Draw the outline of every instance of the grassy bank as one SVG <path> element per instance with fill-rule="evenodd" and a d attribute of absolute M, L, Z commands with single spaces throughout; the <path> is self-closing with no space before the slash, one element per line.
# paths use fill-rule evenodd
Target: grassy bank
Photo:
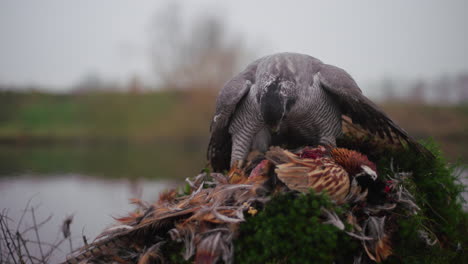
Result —
<path fill-rule="evenodd" d="M 435 105 L 414 104 L 400 103 L 386 103 L 381 106 L 390 116 L 393 119 L 411 135 L 419 139 L 423 139 L 432 138 L 441 145 L 442 152 L 445 153 L 449 160 L 454 161 L 460 159 L 464 164 L 468 163 L 468 104 L 447 106 Z"/>
<path fill-rule="evenodd" d="M 117 140 L 133 142 L 147 142 L 161 139 L 202 136 L 201 127 L 206 137 L 208 114 L 189 94 L 166 92 L 139 94 L 107 93 L 97 93 L 82 95 L 58 95 L 38 93 L 21 94 L 3 92 L 0 96 L 0 140 L 5 141 L 42 141 L 108 141 Z M 197 106 L 197 111 L 193 111 L 192 106 Z"/>
<path fill-rule="evenodd" d="M 0 92 L 0 176 L 30 173 L 39 174 L 55 174 L 78 173 L 106 177 L 184 178 L 192 175 L 205 166 L 205 153 L 208 136 L 208 129 L 213 107 L 208 95 L 203 92 L 180 93 L 174 92 L 165 92 L 138 94 L 108 93 L 76 94 L 56 95 L 58 94 Z M 204 103 L 207 98 L 209 103 Z"/>
<path fill-rule="evenodd" d="M 0 92 L 0 145 L 10 144 L 27 146 L 40 144 L 63 143 L 82 146 L 99 144 L 117 145 L 152 145 L 156 147 L 163 142 L 171 142 L 182 147 L 187 145 L 202 157 L 204 156 L 211 116 L 213 111 L 216 93 L 211 91 L 194 90 L 186 92 L 163 91 L 140 94 L 118 93 L 66 94 L 61 95 L 32 92 L 24 93 Z M 412 135 L 418 138 L 432 137 L 441 144 L 443 150 L 452 161 L 460 157 L 464 163 L 468 162 L 468 105 L 451 106 L 414 105 L 399 103 L 380 104 L 387 113 Z"/>

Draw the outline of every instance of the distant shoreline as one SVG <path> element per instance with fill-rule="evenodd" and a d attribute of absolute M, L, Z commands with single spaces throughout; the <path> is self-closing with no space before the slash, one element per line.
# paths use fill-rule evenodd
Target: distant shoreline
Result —
<path fill-rule="evenodd" d="M 110 145 L 114 144 L 143 145 L 156 145 L 169 142 L 176 145 L 187 144 L 198 147 L 200 152 L 205 152 L 209 134 L 209 130 L 216 94 L 209 90 L 172 91 L 166 90 L 157 92 L 139 93 L 114 93 L 64 94 L 0 92 L 0 146 L 70 145 Z M 416 139 L 432 138 L 439 144 L 449 160 L 456 161 L 460 159 L 464 163 L 468 163 L 468 103 L 459 105 L 434 105 L 405 102 L 387 102 L 378 104 L 398 124 Z"/>

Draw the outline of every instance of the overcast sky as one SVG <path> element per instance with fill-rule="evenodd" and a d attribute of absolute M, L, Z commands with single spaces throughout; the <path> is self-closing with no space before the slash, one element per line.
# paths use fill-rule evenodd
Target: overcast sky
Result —
<path fill-rule="evenodd" d="M 381 79 L 386 76 L 401 78 L 432 78 L 443 73 L 454 74 L 468 71 L 468 1 L 393 0 L 389 1 L 364 0 L 344 1 L 258 1 L 244 0 L 228 1 L 181 1 L 187 17 L 202 12 L 211 12 L 226 19 L 230 31 L 241 34 L 249 45 L 254 46 L 257 54 L 262 55 L 282 51 L 292 51 L 310 54 L 326 62 L 342 67 L 354 76 L 358 83 Z M 57 90 L 68 88 L 89 73 L 95 72 L 107 79 L 118 82 L 125 82 L 132 76 L 136 74 L 148 81 L 152 80 L 150 60 L 148 54 L 150 24 L 157 10 L 167 5 L 168 1 L 144 0 L 40 0 L 1 0 L 0 5 L 0 83 L 21 85 L 26 84 L 37 84 Z"/>

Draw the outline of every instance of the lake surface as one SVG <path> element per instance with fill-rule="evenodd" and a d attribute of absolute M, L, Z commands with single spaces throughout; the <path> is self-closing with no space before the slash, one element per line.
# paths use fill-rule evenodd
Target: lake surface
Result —
<path fill-rule="evenodd" d="M 52 242 L 61 236 L 60 229 L 64 219 L 70 215 L 74 216 L 72 226 L 73 248 L 82 245 L 82 233 L 91 241 L 106 227 L 115 222 L 112 217 L 124 216 L 135 208 L 129 202 L 129 198 L 140 198 L 149 202 L 155 201 L 163 190 L 181 185 L 185 178 L 197 175 L 204 165 L 204 154 L 197 145 L 189 141 L 180 143 L 162 142 L 157 144 L 137 145 L 120 142 L 113 144 L 82 144 L 78 143 L 62 144 L 50 144 L 18 145 L 0 144 L 0 210 L 6 209 L 11 220 L 10 227 L 15 227 L 30 198 L 39 222 L 53 213 L 53 217 L 40 229 L 40 236 L 43 241 Z M 69 251 L 69 245 L 65 243 L 60 248 L 63 252 L 57 252 L 51 262 L 60 262 Z M 31 226 L 33 221 L 29 211 L 23 222 L 24 226 Z M 33 255 L 39 255 L 38 248 L 33 248 Z"/>
<path fill-rule="evenodd" d="M 12 219 L 10 227 L 15 227 L 30 198 L 32 207 L 38 208 L 35 211 L 38 223 L 52 214 L 53 216 L 40 230 L 41 240 L 51 242 L 61 237 L 61 228 L 63 220 L 69 215 L 73 215 L 73 221 L 71 227 L 71 232 L 73 240 L 73 248 L 82 245 L 82 233 L 90 241 L 105 228 L 115 223 L 113 217 L 123 216 L 132 211 L 135 207 L 129 203 L 129 198 L 141 198 L 146 201 L 152 202 L 156 200 L 161 192 L 169 188 L 173 188 L 180 185 L 180 181 L 159 180 L 155 181 L 147 180 L 102 179 L 76 174 L 60 175 L 24 175 L 13 177 L 6 177 L 0 178 L 0 209 L 8 208 L 8 216 Z M 61 245 L 60 250 L 52 257 L 51 262 L 56 263 L 63 259 L 69 251 L 69 245 L 67 241 Z M 29 211 L 23 220 L 24 226 L 31 226 L 33 221 Z M 39 249 L 33 246 L 33 254 L 39 254 Z"/>
<path fill-rule="evenodd" d="M 197 144 L 188 140 L 182 143 L 163 142 L 151 144 L 128 144 L 119 141 L 114 144 L 90 143 L 83 144 L 77 143 L 64 144 L 4 145 L 0 144 L 0 177 L 16 175 L 32 174 L 39 175 L 60 175 L 72 173 L 102 178 L 113 178 L 138 179 L 142 178 L 155 179 L 184 179 L 200 171 L 206 163 L 205 156 L 206 146 L 201 147 Z"/>

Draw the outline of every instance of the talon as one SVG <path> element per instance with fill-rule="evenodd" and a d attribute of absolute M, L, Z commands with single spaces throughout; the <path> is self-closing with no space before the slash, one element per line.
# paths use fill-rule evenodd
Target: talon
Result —
<path fill-rule="evenodd" d="M 332 151 L 335 147 L 332 145 L 328 144 L 324 146 L 325 157 L 326 156 L 331 157 L 332 155 Z"/>
<path fill-rule="evenodd" d="M 244 163 L 244 161 L 242 160 L 238 160 L 234 162 L 228 174 L 229 183 L 233 184 L 237 184 L 247 179 L 247 178 L 244 174 L 244 172 L 242 168 Z"/>
<path fill-rule="evenodd" d="M 245 161 L 244 160 L 240 160 L 235 162 L 237 163 L 235 164 L 237 167 L 237 169 L 242 169 L 244 166 Z"/>

